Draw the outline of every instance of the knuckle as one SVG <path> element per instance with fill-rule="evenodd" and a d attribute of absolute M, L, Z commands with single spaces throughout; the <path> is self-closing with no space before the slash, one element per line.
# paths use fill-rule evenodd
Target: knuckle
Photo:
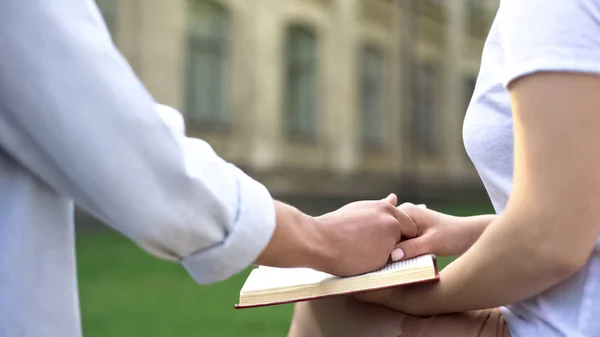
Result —
<path fill-rule="evenodd" d="M 384 201 L 385 202 L 381 202 L 381 209 L 383 212 L 390 213 L 394 212 L 395 208 L 394 206 L 389 203 Z"/>

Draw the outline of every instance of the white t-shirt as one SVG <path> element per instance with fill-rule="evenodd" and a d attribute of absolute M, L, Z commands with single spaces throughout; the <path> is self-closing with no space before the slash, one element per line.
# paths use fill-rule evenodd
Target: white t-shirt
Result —
<path fill-rule="evenodd" d="M 481 177 L 497 212 L 503 212 L 512 189 L 513 167 L 513 127 L 510 98 L 506 87 L 514 78 L 540 71 L 568 71 L 592 73 L 600 73 L 600 0 L 502 0 L 484 48 L 480 72 L 474 94 L 465 118 L 463 133 L 466 149 Z M 529 300 L 501 308 L 513 336 L 521 337 L 542 336 L 600 336 L 600 243 L 583 269 L 557 286 Z"/>

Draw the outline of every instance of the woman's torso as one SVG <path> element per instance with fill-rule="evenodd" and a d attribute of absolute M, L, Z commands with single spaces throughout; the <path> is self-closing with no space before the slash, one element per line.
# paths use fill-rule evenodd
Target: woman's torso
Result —
<path fill-rule="evenodd" d="M 492 27 L 484 49 L 481 67 L 475 91 L 467 112 L 464 123 L 463 136 L 466 149 L 476 168 L 484 184 L 496 211 L 502 214 L 512 188 L 513 166 L 513 127 L 510 98 L 504 84 L 506 72 L 503 46 L 499 35 L 498 16 Z M 529 300 L 502 308 L 502 312 L 509 326 L 512 336 L 522 337 L 537 336 L 600 336 L 600 252 L 598 244 L 589 261 L 583 269 L 565 281 L 549 290 Z"/>

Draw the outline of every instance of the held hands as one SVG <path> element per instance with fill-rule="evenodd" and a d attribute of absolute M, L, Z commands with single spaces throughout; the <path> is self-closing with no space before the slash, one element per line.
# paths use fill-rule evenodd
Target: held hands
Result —
<path fill-rule="evenodd" d="M 297 267 L 307 267 L 338 276 L 350 276 L 370 272 L 384 266 L 390 260 L 390 255 L 401 238 L 411 238 L 417 235 L 417 228 L 412 219 L 397 207 L 397 198 L 393 193 L 383 200 L 362 201 L 351 203 L 333 212 L 317 217 L 312 217 L 285 203 L 274 201 L 276 219 L 276 227 L 266 247 L 254 261 L 255 264 L 282 268 Z"/>
<path fill-rule="evenodd" d="M 396 207 L 397 197 L 392 194 L 385 199 L 377 201 L 362 201 L 349 204 L 333 212 L 314 218 L 320 233 L 326 242 L 329 253 L 324 261 L 334 261 L 334 263 L 320 268 L 331 274 L 342 276 L 349 276 L 372 271 L 384 265 L 391 259 L 395 261 L 404 260 L 425 254 L 434 254 L 444 256 L 460 255 L 474 243 L 491 218 L 479 217 L 462 218 L 441 213 L 408 203 Z"/>
<path fill-rule="evenodd" d="M 421 254 L 432 253 L 440 255 L 453 255 L 462 253 L 474 242 L 483 229 L 467 223 L 482 223 L 482 220 L 454 217 L 408 204 L 396 207 L 397 197 L 393 193 L 383 200 L 361 201 L 349 204 L 333 212 L 317 217 L 311 217 L 290 206 L 274 200 L 277 226 L 268 244 L 254 262 L 263 265 L 277 267 L 308 267 L 338 276 L 350 276 L 373 271 L 385 265 L 391 257 L 395 260 L 411 258 Z"/>
<path fill-rule="evenodd" d="M 460 255 L 470 248 L 473 243 L 477 240 L 487 225 L 494 219 L 495 215 L 487 215 L 468 217 L 456 217 L 406 203 L 397 208 L 409 216 L 415 223 L 417 232 L 414 237 L 401 241 L 396 245 L 396 249 L 392 255 L 392 260 L 403 260 L 426 254 L 434 254 L 444 256 Z M 412 315 L 422 315 L 425 308 L 435 300 L 436 284 L 421 284 L 387 289 L 357 294 L 355 298 L 364 302 L 378 304 Z"/>
<path fill-rule="evenodd" d="M 417 232 L 414 237 L 407 240 L 404 236 L 401 242 L 397 243 L 396 249 L 392 255 L 392 260 L 396 261 L 409 259 L 418 256 L 426 254 L 434 254 L 442 256 L 450 256 L 459 255 L 466 251 L 474 242 L 482 231 L 472 232 L 476 229 L 470 224 L 469 218 L 462 218 L 445 214 L 421 207 L 415 205 L 410 203 L 404 203 L 397 208 L 409 216 L 414 222 L 416 226 Z"/>
<path fill-rule="evenodd" d="M 400 209 L 396 207 L 397 197 L 393 193 L 385 199 L 374 201 L 362 201 L 351 203 L 333 212 L 315 218 L 316 226 L 327 246 L 327 258 L 323 261 L 329 261 L 328 265 L 319 268 L 328 273 L 339 276 L 350 276 L 372 271 L 384 266 L 389 260 L 391 253 L 401 238 L 411 238 L 417 235 L 417 227 L 411 218 Z"/>
<path fill-rule="evenodd" d="M 404 260 L 426 254 L 433 254 L 445 256 L 456 255 L 467 249 L 468 245 L 457 229 L 460 227 L 458 218 L 421 207 L 408 202 L 397 207 L 414 220 L 417 230 L 415 237 L 402 241 L 397 244 L 392 256 L 393 261 Z M 364 302 L 383 305 L 391 309 L 414 315 L 420 314 L 417 308 L 420 303 L 414 300 L 420 289 L 429 287 L 429 285 L 413 285 L 356 294 L 355 298 Z"/>

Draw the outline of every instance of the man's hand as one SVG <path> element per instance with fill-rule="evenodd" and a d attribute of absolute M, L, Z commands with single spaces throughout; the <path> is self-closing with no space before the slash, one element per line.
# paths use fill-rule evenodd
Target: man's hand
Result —
<path fill-rule="evenodd" d="M 413 220 L 416 225 L 417 232 L 413 239 L 405 240 L 397 244 L 396 249 L 392 255 L 393 261 L 404 260 L 426 254 L 434 254 L 442 256 L 451 256 L 460 255 L 466 251 L 477 239 L 481 234 L 485 228 L 495 217 L 495 215 L 487 215 L 467 217 L 458 217 L 441 213 L 436 211 L 420 207 L 406 202 L 397 208 L 409 216 Z"/>
<path fill-rule="evenodd" d="M 378 201 L 362 201 L 349 204 L 335 211 L 316 218 L 317 226 L 324 240 L 328 258 L 329 264 L 322 267 L 327 272 L 335 275 L 346 276 L 369 272 L 381 267 L 389 261 L 390 255 L 401 238 L 413 238 L 417 233 L 417 228 L 412 219 L 396 207 L 397 197 L 392 194 L 385 199 Z"/>
<path fill-rule="evenodd" d="M 318 217 L 310 217 L 292 207 L 276 201 L 277 226 L 271 241 L 255 263 L 278 267 L 308 267 L 338 276 L 351 276 L 373 271 L 383 266 L 389 261 L 390 255 L 401 238 L 411 238 L 417 234 L 416 226 L 410 217 L 396 207 L 397 197 L 393 194 L 382 200 L 353 202 L 335 211 Z"/>

